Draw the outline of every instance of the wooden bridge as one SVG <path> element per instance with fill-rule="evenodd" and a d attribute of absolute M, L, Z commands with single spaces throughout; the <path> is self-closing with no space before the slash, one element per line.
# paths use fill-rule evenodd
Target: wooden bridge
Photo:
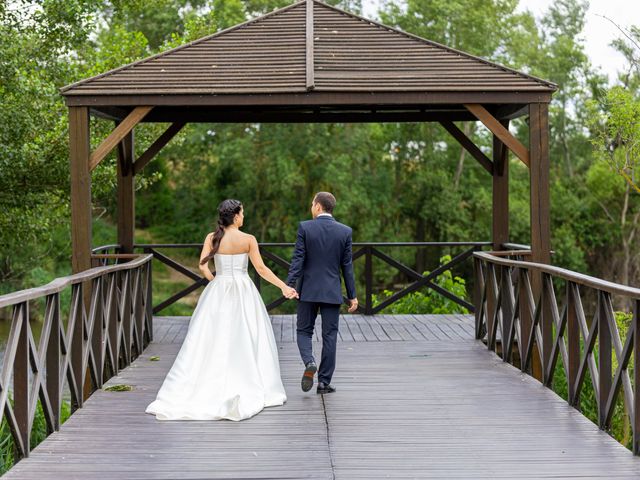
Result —
<path fill-rule="evenodd" d="M 473 315 L 343 315 L 340 325 L 336 393 L 324 397 L 300 391 L 301 362 L 296 347 L 294 315 L 272 316 L 288 401 L 283 407 L 270 408 L 244 422 L 162 422 L 143 412 L 156 394 L 177 353 L 188 327 L 189 317 L 153 316 L 151 261 L 160 261 L 179 270 L 186 267 L 147 245 L 147 254 L 95 254 L 95 262 L 119 261 L 56 280 L 45 286 L 0 296 L 0 308 L 12 308 L 13 316 L 0 377 L 0 405 L 12 434 L 17 462 L 5 475 L 14 479 L 182 478 L 640 478 L 639 378 L 640 374 L 640 289 L 622 286 L 544 264 L 523 261 L 527 250 L 469 251 L 469 245 L 453 245 L 464 250 L 446 265 L 460 267 L 461 259 L 474 258 Z M 367 244 L 356 247 L 364 262 L 365 284 L 371 284 L 373 255 L 407 274 L 413 281 L 391 297 L 397 299 L 419 288 L 434 288 L 433 273 L 420 274 L 377 249 L 383 247 Z M 631 452 L 608 434 L 616 410 L 622 408 L 630 422 Z M 617 326 L 614 305 L 621 297 L 634 307 L 626 331 Z M 33 449 L 31 436 L 39 404 L 49 436 Z M 598 415 L 595 423 L 580 413 L 582 398 L 592 386 Z M 36 336 L 29 320 L 38 304 L 44 307 L 42 331 Z M 567 399 L 559 397 L 550 387 L 564 379 L 568 386 Z M 73 414 L 61 426 L 61 410 L 69 400 Z M 265 257 L 276 265 L 285 260 L 271 252 Z M 61 302 L 66 290 L 70 292 L 68 314 Z M 125 392 L 107 389 L 118 384 L 132 387 Z M 559 287 L 566 293 L 564 300 L 555 298 Z"/>
<path fill-rule="evenodd" d="M 45 286 L 0 296 L 0 309 L 10 309 L 12 321 L 0 372 L 0 404 L 18 462 L 5 476 L 14 479 L 169 478 L 595 478 L 638 479 L 640 469 L 640 291 L 551 266 L 548 107 L 556 85 L 356 16 L 315 0 L 305 0 L 185 45 L 63 88 L 69 112 L 73 276 L 58 279 Z M 160 422 L 143 411 L 153 399 L 176 354 L 188 324 L 186 318 L 157 317 L 163 308 L 205 284 L 202 277 L 149 244 L 135 252 L 135 177 L 186 124 L 199 122 L 438 122 L 487 173 L 492 186 L 491 249 L 487 243 L 445 244 L 465 249 L 427 274 L 383 251 L 380 244 L 360 244 L 353 257 L 364 259 L 364 271 L 356 272 L 365 301 L 359 315 L 342 317 L 336 394 L 324 396 L 299 391 L 300 366 L 291 316 L 274 317 L 288 402 L 242 422 Z M 114 149 L 117 156 L 117 252 L 92 252 L 91 173 Z M 509 152 L 525 164 L 530 178 L 530 250 L 526 252 L 509 244 Z M 429 289 L 476 314 L 472 316 L 381 315 L 387 307 L 418 289 Z M 152 304 L 152 261 L 162 262 L 194 281 L 190 286 L 157 304 Z M 374 258 L 399 271 L 403 288 L 380 302 L 374 302 Z M 435 282 L 439 274 L 473 257 L 465 278 L 473 289 L 473 298 L 459 298 Z M 136 158 L 134 128 L 141 123 L 171 122 L 170 126 Z M 453 122 L 479 122 L 491 132 L 493 146 L 490 157 Z M 92 151 L 90 115 L 115 123 L 115 129 Z M 631 452 L 607 434 L 617 414 L 627 419 Z M 509 122 L 527 115 L 528 147 L 510 132 Z M 37 414 L 50 436 L 33 449 L 31 436 Z M 594 424 L 579 412 L 585 396 L 593 396 L 598 421 Z M 42 331 L 36 336 L 29 321 L 34 309 L 42 309 Z M 566 401 L 552 391 L 555 380 L 567 382 Z M 287 267 L 284 257 L 264 252 L 273 267 Z M 61 426 L 62 408 L 69 401 L 73 415 Z M 131 391 L 106 391 L 105 386 L 131 384 Z M 424 243 L 416 248 L 446 246 Z"/>
<path fill-rule="evenodd" d="M 275 479 L 474 478 L 571 478 L 636 479 L 640 477 L 640 460 L 542 384 L 500 359 L 475 337 L 473 316 L 421 315 L 373 316 L 345 315 L 341 319 L 335 394 L 324 396 L 300 391 L 299 383 L 302 367 L 294 341 L 294 316 L 272 316 L 288 400 L 284 406 L 269 408 L 250 419 L 239 423 L 198 421 L 162 422 L 143 412 L 147 404 L 152 401 L 176 355 L 188 326 L 188 317 L 159 317 L 154 320 L 154 342 L 129 366 L 104 385 L 131 384 L 132 391 L 96 391 L 68 421 L 4 476 L 8 479 L 180 479 L 247 478 Z"/>

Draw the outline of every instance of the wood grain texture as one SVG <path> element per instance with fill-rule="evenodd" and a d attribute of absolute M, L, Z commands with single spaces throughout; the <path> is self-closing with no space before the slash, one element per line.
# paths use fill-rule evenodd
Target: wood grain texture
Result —
<path fill-rule="evenodd" d="M 341 317 L 343 341 L 338 342 L 338 363 L 333 382 L 339 391 L 325 397 L 299 391 L 302 366 L 293 336 L 294 316 L 284 315 L 272 317 L 278 340 L 282 377 L 289 398 L 284 406 L 265 409 L 255 417 L 238 423 L 197 421 L 161 422 L 143 411 L 153 399 L 177 353 L 190 321 L 184 317 L 155 317 L 155 339 L 139 359 L 106 384 L 133 384 L 132 392 L 97 392 L 57 431 L 3 477 L 9 479 L 205 479 L 232 478 L 289 479 L 294 478 L 327 479 L 427 478 L 458 479 L 568 478 L 637 479 L 640 474 L 640 460 L 552 392 L 487 350 L 473 335 L 473 319 L 469 316 L 390 315 L 370 317 L 357 315 Z M 313 348 L 319 353 L 320 344 L 316 341 Z M 158 361 L 149 361 L 152 355 L 160 356 Z"/>
<path fill-rule="evenodd" d="M 115 148 L 152 109 L 152 106 L 139 106 L 134 108 L 124 120 L 117 125 L 114 129 L 100 144 L 90 156 L 89 163 L 90 172 Z"/>
<path fill-rule="evenodd" d="M 529 152 L 525 146 L 514 136 L 510 133 L 511 132 L 483 106 L 479 104 L 465 104 L 465 107 L 479 120 L 526 165 L 528 168 L 530 165 Z"/>

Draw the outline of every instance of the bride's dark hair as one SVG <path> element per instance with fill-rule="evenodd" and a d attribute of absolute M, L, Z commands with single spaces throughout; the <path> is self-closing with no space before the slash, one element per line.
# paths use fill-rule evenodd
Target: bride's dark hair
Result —
<path fill-rule="evenodd" d="M 243 206 L 239 200 L 231 199 L 226 199 L 219 204 L 218 209 L 219 217 L 217 223 L 217 227 L 211 239 L 212 247 L 210 254 L 200 261 L 201 265 L 206 263 L 211 259 L 212 259 L 219 248 L 221 240 L 225 232 L 225 227 L 233 224 L 235 215 L 237 215 L 242 210 Z"/>

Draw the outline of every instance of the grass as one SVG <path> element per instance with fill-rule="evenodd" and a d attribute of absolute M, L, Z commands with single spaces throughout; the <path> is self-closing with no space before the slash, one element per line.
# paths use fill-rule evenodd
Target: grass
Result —
<path fill-rule="evenodd" d="M 0 427 L 0 476 L 8 471 L 15 463 L 19 458 L 17 449 L 7 421 L 3 418 Z M 30 446 L 32 450 L 43 440 L 48 436 L 44 414 L 40 402 L 38 402 L 30 439 Z M 64 401 L 61 406 L 60 421 L 61 424 L 67 420 L 71 414 L 71 408 L 69 402 Z M 13 398 L 9 397 L 8 400 L 13 407 Z"/>
<path fill-rule="evenodd" d="M 107 387 L 106 387 L 102 390 L 107 391 L 118 392 L 125 391 L 129 391 L 133 390 L 133 386 L 125 384 L 118 384 Z"/>

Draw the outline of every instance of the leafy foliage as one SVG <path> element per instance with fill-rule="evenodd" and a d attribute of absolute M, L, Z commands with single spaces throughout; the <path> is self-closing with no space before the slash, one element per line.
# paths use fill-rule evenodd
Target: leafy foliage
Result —
<path fill-rule="evenodd" d="M 431 288 L 420 291 L 412 292 L 383 310 L 384 313 L 395 314 L 469 314 L 468 310 L 457 303 L 443 296 Z M 434 278 L 434 283 L 461 299 L 467 299 L 466 283 L 464 279 L 458 276 L 453 276 L 451 270 L 446 270 Z M 382 302 L 394 293 L 389 290 L 384 290 L 382 296 L 373 295 L 372 301 L 374 306 Z M 445 255 L 440 260 L 440 265 L 444 265 L 451 261 L 451 256 Z M 431 272 L 424 272 L 425 276 Z"/>

